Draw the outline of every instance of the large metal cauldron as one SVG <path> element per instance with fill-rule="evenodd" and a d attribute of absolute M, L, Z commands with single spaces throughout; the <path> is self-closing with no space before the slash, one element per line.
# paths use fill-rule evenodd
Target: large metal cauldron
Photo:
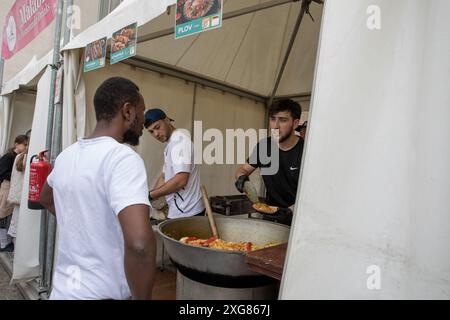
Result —
<path fill-rule="evenodd" d="M 182 274 L 193 280 L 210 285 L 231 288 L 249 288 L 264 285 L 274 280 L 251 271 L 245 261 L 246 252 L 226 251 L 188 245 L 180 242 L 179 239 L 186 236 L 195 236 L 199 238 L 209 238 L 212 234 L 207 217 L 192 217 L 171 220 L 161 223 L 158 230 L 163 239 L 165 247 L 172 261 Z M 254 219 L 216 218 L 216 222 L 220 238 L 226 241 L 241 242 L 249 241 L 257 245 L 265 245 L 269 243 L 278 243 L 288 241 L 289 233 L 289 227 L 275 223 Z"/>

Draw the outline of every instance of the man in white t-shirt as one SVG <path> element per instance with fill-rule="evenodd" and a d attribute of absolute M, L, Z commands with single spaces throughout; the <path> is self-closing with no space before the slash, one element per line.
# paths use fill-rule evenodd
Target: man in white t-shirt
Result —
<path fill-rule="evenodd" d="M 164 164 L 163 171 L 154 188 L 149 194 L 150 200 L 165 196 L 169 207 L 168 219 L 172 219 L 200 215 L 204 215 L 205 209 L 200 188 L 200 176 L 198 167 L 194 162 L 194 148 L 188 132 L 180 129 L 176 129 L 172 124 L 173 120 L 169 118 L 161 109 L 152 109 L 145 112 L 145 121 L 144 126 L 154 138 L 163 143 L 167 143 L 164 153 Z"/>
<path fill-rule="evenodd" d="M 95 130 L 89 137 L 81 139 L 63 151 L 56 160 L 54 168 L 49 176 L 40 196 L 40 203 L 56 216 L 58 228 L 57 260 L 53 278 L 53 288 L 49 299 L 92 299 L 99 300 L 150 299 L 155 276 L 155 259 L 156 253 L 155 240 L 151 225 L 146 172 L 142 158 L 126 144 L 137 145 L 143 133 L 144 113 L 145 107 L 143 98 L 135 84 L 125 78 L 109 78 L 97 89 L 94 100 L 97 123 Z"/>

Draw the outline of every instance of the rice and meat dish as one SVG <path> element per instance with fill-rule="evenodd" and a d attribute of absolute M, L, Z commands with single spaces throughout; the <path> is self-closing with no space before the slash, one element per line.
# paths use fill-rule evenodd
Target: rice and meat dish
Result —
<path fill-rule="evenodd" d="M 277 245 L 272 243 L 271 243 L 264 246 L 260 246 L 256 245 L 251 242 L 231 242 L 220 239 L 214 238 L 216 237 L 211 237 L 207 239 L 200 239 L 196 237 L 184 237 L 180 239 L 180 242 L 191 245 L 196 246 L 228 251 L 236 251 L 249 252 L 258 250 L 272 246 Z"/>

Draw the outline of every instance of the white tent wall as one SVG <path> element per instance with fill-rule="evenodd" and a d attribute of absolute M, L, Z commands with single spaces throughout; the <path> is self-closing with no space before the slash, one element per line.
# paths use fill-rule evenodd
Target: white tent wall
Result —
<path fill-rule="evenodd" d="M 15 280 L 21 280 L 32 279 L 39 276 L 39 240 L 41 212 L 28 209 L 28 185 L 25 181 L 29 181 L 29 164 L 25 170 L 24 184 L 22 194 L 16 243 L 12 279 Z M 32 123 L 32 131 L 28 155 L 34 155 L 41 151 L 45 150 L 49 94 L 50 94 L 50 88 L 51 68 L 47 66 L 46 70 L 38 82 L 34 116 Z"/>
<path fill-rule="evenodd" d="M 13 112 L 13 108 L 12 108 L 14 96 L 11 94 L 2 96 L 2 100 L 1 113 L 2 123 L 1 130 L 2 128 L 0 139 L 0 155 L 2 155 L 6 152 L 9 147 L 8 145 L 11 127 Z"/>
<path fill-rule="evenodd" d="M 189 130 L 192 134 L 193 120 L 202 121 L 203 131 L 210 128 L 217 128 L 225 135 L 225 129 L 240 128 L 246 129 L 251 128 L 263 128 L 265 111 L 264 106 L 251 100 L 243 99 L 231 94 L 225 94 L 220 91 L 199 86 L 196 90 L 195 107 L 194 103 L 194 93 L 195 85 L 173 77 L 161 75 L 157 73 L 135 68 L 120 63 L 98 70 L 84 74 L 86 86 L 86 101 L 87 105 L 86 120 L 86 133 L 89 134 L 95 128 L 95 111 L 93 105 L 93 98 L 96 90 L 105 79 L 114 76 L 122 76 L 130 79 L 138 85 L 145 100 L 147 109 L 160 107 L 175 121 L 174 125 L 178 128 Z M 211 165 L 202 164 L 200 167 L 202 182 L 207 188 L 210 195 L 220 195 L 235 194 L 234 185 L 234 171 L 236 166 L 219 164 Z M 140 144 L 136 149 L 142 156 L 146 164 L 149 186 L 153 186 L 161 173 L 163 165 L 163 151 L 165 146 L 152 137 L 145 131 Z M 205 142 L 202 146 L 206 146 L 210 142 Z M 255 179 L 258 184 L 259 179 Z"/>
<path fill-rule="evenodd" d="M 450 93 L 448 85 L 450 81 L 450 21 L 448 17 L 450 2 L 445 0 L 348 0 L 346 1 L 326 1 L 309 128 L 294 221 L 280 295 L 281 299 L 450 299 L 450 199 L 447 194 L 450 187 L 450 147 L 448 140 L 450 133 Z M 368 30 L 366 23 L 370 16 L 366 10 L 374 4 L 381 9 L 381 30 Z"/>
<path fill-rule="evenodd" d="M 10 130 L 8 146 L 13 146 L 15 137 L 19 135 L 25 134 L 31 127 L 33 119 L 35 103 L 36 99 L 36 95 L 32 93 L 26 93 L 18 92 L 14 94 L 14 106 L 13 104 L 14 112 L 12 119 L 11 130 Z"/>
<path fill-rule="evenodd" d="M 64 53 L 64 76 L 63 97 L 63 101 L 62 138 L 62 149 L 66 148 L 78 140 L 77 139 L 85 136 L 86 128 L 86 109 L 85 84 L 83 74 L 83 68 L 80 68 L 80 54 L 79 50 L 72 50 Z"/>

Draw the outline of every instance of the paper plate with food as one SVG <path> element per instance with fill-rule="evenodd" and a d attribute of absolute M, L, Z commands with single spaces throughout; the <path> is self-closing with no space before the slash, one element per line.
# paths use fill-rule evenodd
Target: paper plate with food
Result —
<path fill-rule="evenodd" d="M 279 209 L 279 208 L 274 206 L 270 206 L 266 204 L 262 203 L 257 203 L 253 204 L 253 207 L 257 212 L 266 214 L 270 214 L 272 215 L 277 213 Z"/>

